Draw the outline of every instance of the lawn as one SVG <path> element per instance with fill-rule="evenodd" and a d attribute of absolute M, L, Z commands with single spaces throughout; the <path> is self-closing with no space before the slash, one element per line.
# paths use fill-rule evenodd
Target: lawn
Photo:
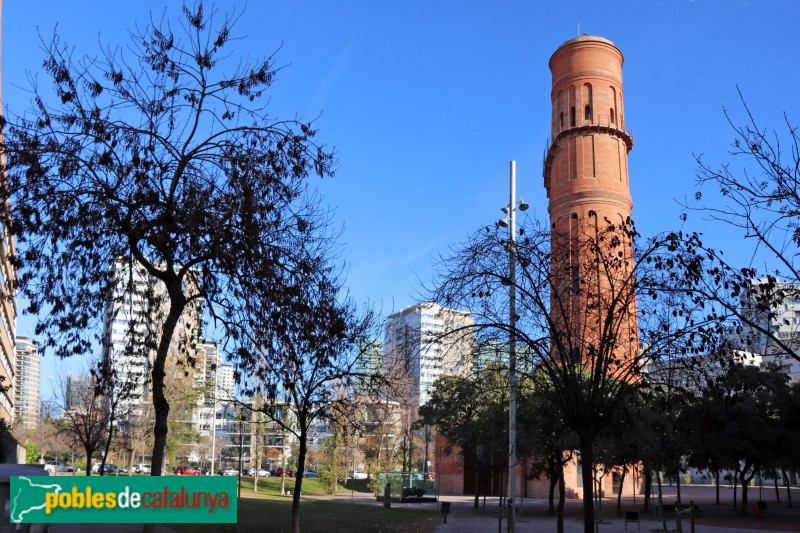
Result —
<path fill-rule="evenodd" d="M 402 533 L 431 533 L 441 521 L 441 515 L 433 511 L 406 510 L 395 507 L 385 511 L 382 507 L 329 500 L 309 500 L 303 499 L 300 504 L 301 530 L 305 533 L 359 533 L 363 532 Z M 251 490 L 243 490 L 238 511 L 239 519 L 237 524 L 181 524 L 171 525 L 176 531 L 184 533 L 248 532 L 272 533 L 289 532 L 291 527 L 291 501 L 288 497 L 255 495 Z"/>

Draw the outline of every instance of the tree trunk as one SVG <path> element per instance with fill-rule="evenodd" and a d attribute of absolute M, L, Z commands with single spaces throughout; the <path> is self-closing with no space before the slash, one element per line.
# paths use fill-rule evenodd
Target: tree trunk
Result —
<path fill-rule="evenodd" d="M 742 485 L 742 497 L 741 504 L 742 502 L 741 513 L 742 516 L 747 516 L 748 514 L 747 503 L 748 505 L 748 487 L 749 481 L 753 478 L 755 474 L 755 470 L 753 468 L 753 474 L 748 477 L 747 473 L 750 469 L 746 463 L 745 468 L 743 468 L 739 477 Z"/>
<path fill-rule="evenodd" d="M 720 472 L 716 471 L 714 474 L 716 493 L 716 505 L 720 505 Z"/>
<path fill-rule="evenodd" d="M 592 441 L 589 437 L 581 436 L 580 441 L 581 462 L 581 467 L 583 483 L 583 500 L 584 510 L 583 514 L 584 522 L 584 533 L 593 533 L 594 529 L 595 512 L 593 496 L 594 480 L 593 463 L 594 461 Z"/>
<path fill-rule="evenodd" d="M 781 469 L 784 481 L 787 491 L 787 499 L 789 507 L 792 508 L 791 490 L 789 477 L 785 469 Z"/>
<path fill-rule="evenodd" d="M 478 460 L 475 465 L 477 466 L 475 474 L 475 496 L 473 504 L 473 509 L 475 510 L 479 509 L 480 498 L 481 476 L 481 467 Z"/>
<path fill-rule="evenodd" d="M 94 452 L 94 449 L 89 447 L 85 447 L 84 450 L 85 449 L 87 460 L 86 465 L 86 476 L 91 476 L 91 468 L 92 470 L 91 458 Z"/>
<path fill-rule="evenodd" d="M 648 463 L 645 462 L 643 476 L 644 474 L 644 503 L 643 510 L 645 513 L 649 512 L 651 503 L 652 483 L 652 473 Z"/>
<path fill-rule="evenodd" d="M 658 511 L 660 515 L 662 522 L 662 531 L 668 531 L 666 521 L 664 510 L 662 485 L 661 478 L 660 469 L 657 468 L 656 471 L 657 486 L 658 492 Z"/>
<path fill-rule="evenodd" d="M 529 459 L 526 457 L 522 459 L 522 477 L 520 481 L 522 482 L 521 498 L 525 498 L 529 497 L 528 477 L 529 467 Z"/>
<path fill-rule="evenodd" d="M 617 506 L 618 517 L 621 517 L 622 515 L 621 499 L 623 491 L 624 484 L 624 480 L 626 476 L 627 471 L 627 467 L 623 467 L 622 472 L 619 479 L 620 479 L 619 487 L 618 491 Z"/>
<path fill-rule="evenodd" d="M 556 468 L 557 461 L 555 457 L 550 457 L 548 460 L 549 490 L 549 495 L 548 500 L 549 504 L 548 509 L 550 514 L 556 514 L 554 499 L 555 489 L 559 482 L 559 475 L 557 467 Z"/>
<path fill-rule="evenodd" d="M 733 479 L 732 477 L 733 485 L 733 498 L 734 510 L 738 510 L 738 501 L 737 497 L 738 483 L 739 483 L 738 478 L 738 467 L 734 472 Z"/>
<path fill-rule="evenodd" d="M 676 492 L 677 500 L 679 504 L 682 502 L 681 497 L 681 482 L 680 484 L 681 472 L 679 464 L 677 467 L 676 474 Z"/>
<path fill-rule="evenodd" d="M 777 503 L 781 503 L 780 495 L 780 491 L 778 481 L 778 477 L 776 473 L 774 480 L 774 485 L 776 496 L 776 501 Z"/>
<path fill-rule="evenodd" d="M 177 280 L 172 283 L 177 283 L 177 289 L 168 285 L 168 291 L 170 302 L 170 309 L 163 326 L 155 360 L 153 365 L 152 376 L 152 389 L 155 420 L 154 429 L 154 441 L 151 464 L 151 476 L 161 476 L 165 467 L 164 458 L 168 432 L 168 420 L 170 405 L 164 393 L 164 386 L 166 362 L 173 334 L 186 306 L 186 299 L 182 292 L 181 281 Z"/>
<path fill-rule="evenodd" d="M 301 433 L 299 437 L 299 449 L 297 467 L 295 475 L 295 483 L 292 504 L 292 533 L 300 533 L 300 499 L 303 480 L 303 474 L 305 471 L 305 465 L 307 453 L 307 422 L 301 417 L 300 423 Z"/>

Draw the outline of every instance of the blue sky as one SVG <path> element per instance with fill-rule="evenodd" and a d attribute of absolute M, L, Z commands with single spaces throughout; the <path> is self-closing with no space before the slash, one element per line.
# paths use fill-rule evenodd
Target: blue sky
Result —
<path fill-rule="evenodd" d="M 386 314 L 412 304 L 429 278 L 437 254 L 464 239 L 473 230 L 496 221 L 508 195 L 508 160 L 517 160 L 518 193 L 532 205 L 531 216 L 546 217 L 546 198 L 542 178 L 542 159 L 549 135 L 550 99 L 549 57 L 561 43 L 584 32 L 608 38 L 623 51 L 626 124 L 633 129 L 635 146 L 628 156 L 636 225 L 646 235 L 680 226 L 678 198 L 694 196 L 696 165 L 692 154 L 703 153 L 710 162 L 728 162 L 727 150 L 733 137 L 722 111 L 726 105 L 737 122 L 743 117 L 737 84 L 763 126 L 781 128 L 784 112 L 800 124 L 797 22 L 800 18 L 800 3 L 793 0 L 753 0 L 575 1 L 567 3 L 520 1 L 250 1 L 235 33 L 243 38 L 236 45 L 236 54 L 253 57 L 276 53 L 277 63 L 285 66 L 271 95 L 275 116 L 316 118 L 322 140 L 337 149 L 339 164 L 336 177 L 318 184 L 344 230 L 342 260 L 347 262 L 350 291 L 358 301 L 370 300 Z M 40 33 L 48 39 L 57 23 L 59 34 L 81 54 L 95 54 L 101 44 L 128 44 L 127 30 L 166 12 L 176 19 L 180 2 L 26 1 L 5 2 L 3 17 L 3 104 L 18 112 L 28 104 L 29 77 L 41 69 Z M 705 230 L 716 247 L 741 251 L 740 236 L 725 228 L 707 226 L 695 213 L 686 227 Z M 21 317 L 17 333 L 30 336 L 32 320 Z M 219 1 L 218 10 L 243 9 L 245 4 Z"/>

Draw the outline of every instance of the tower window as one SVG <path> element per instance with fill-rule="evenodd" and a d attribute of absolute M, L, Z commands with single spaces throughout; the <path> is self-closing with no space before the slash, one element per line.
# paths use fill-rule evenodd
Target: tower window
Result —
<path fill-rule="evenodd" d="M 586 105 L 584 110 L 585 120 L 587 121 L 591 121 L 592 119 L 591 107 L 588 105 Z"/>
<path fill-rule="evenodd" d="M 576 294 L 580 293 L 580 275 L 578 266 L 572 266 L 572 291 Z"/>
<path fill-rule="evenodd" d="M 614 108 L 611 108 L 610 111 L 610 120 L 611 124 L 615 124 L 616 122 L 615 112 Z"/>
<path fill-rule="evenodd" d="M 576 123 L 576 113 L 575 108 L 573 105 L 570 109 L 570 127 L 575 127 Z"/>
<path fill-rule="evenodd" d="M 561 112 L 560 113 L 560 128 L 563 128 L 564 126 L 564 115 L 563 111 Z"/>

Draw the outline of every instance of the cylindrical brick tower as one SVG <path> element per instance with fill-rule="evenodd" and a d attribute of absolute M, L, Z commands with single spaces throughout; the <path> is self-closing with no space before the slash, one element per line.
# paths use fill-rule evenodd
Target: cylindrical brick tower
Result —
<path fill-rule="evenodd" d="M 632 205 L 628 177 L 627 154 L 633 147 L 632 136 L 625 131 L 622 74 L 623 54 L 608 39 L 585 35 L 564 42 L 551 57 L 552 93 L 551 142 L 547 150 L 544 163 L 544 182 L 549 199 L 553 284 L 551 311 L 556 322 L 561 324 L 562 337 L 569 346 L 562 353 L 579 360 L 598 356 L 603 351 L 607 357 L 625 359 L 638 356 L 638 342 L 635 297 L 632 280 L 633 266 L 630 227 Z M 614 313 L 619 324 L 611 332 L 602 327 Z"/>

